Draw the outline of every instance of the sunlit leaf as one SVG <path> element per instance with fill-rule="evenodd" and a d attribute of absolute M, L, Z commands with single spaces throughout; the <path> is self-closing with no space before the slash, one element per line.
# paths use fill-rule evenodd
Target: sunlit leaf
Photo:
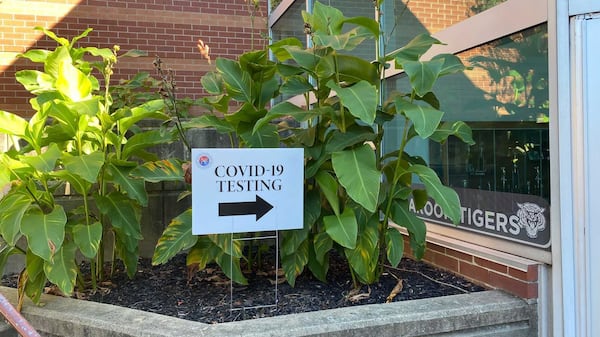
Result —
<path fill-rule="evenodd" d="M 48 74 L 35 70 L 21 70 L 16 72 L 15 77 L 17 81 L 23 85 L 26 90 L 34 94 L 38 94 L 55 90 L 54 86 L 55 78 Z"/>
<path fill-rule="evenodd" d="M 0 110 L 0 131 L 2 133 L 19 137 L 23 137 L 28 126 L 28 122 L 23 118 L 15 114 Z"/>
<path fill-rule="evenodd" d="M 71 59 L 64 58 L 61 62 L 58 63 L 58 75 L 55 83 L 56 89 L 71 100 L 77 102 L 89 98 L 91 94 L 92 84 L 87 76 L 73 65 Z"/>

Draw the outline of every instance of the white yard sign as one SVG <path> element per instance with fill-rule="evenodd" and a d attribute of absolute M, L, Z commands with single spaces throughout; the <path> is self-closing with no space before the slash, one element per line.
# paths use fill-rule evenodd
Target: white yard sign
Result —
<path fill-rule="evenodd" d="M 193 222 L 192 231 L 193 235 L 251 232 L 272 230 L 303 229 L 303 149 L 264 148 L 256 149 L 226 149 L 202 148 L 192 150 L 192 206 Z"/>

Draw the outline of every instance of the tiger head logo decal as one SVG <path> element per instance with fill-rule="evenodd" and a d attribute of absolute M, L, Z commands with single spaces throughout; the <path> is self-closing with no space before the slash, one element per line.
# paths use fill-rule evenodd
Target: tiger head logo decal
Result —
<path fill-rule="evenodd" d="M 519 210 L 517 211 L 517 215 L 519 219 L 519 226 L 525 229 L 528 237 L 533 239 L 537 238 L 538 233 L 544 230 L 546 226 L 546 220 L 543 213 L 545 209 L 536 204 L 532 203 L 524 202 L 526 203 L 517 203 Z"/>

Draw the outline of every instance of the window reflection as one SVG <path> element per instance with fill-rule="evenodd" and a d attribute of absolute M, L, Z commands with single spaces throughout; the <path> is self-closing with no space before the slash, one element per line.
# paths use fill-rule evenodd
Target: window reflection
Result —
<path fill-rule="evenodd" d="M 383 2 L 383 9 L 385 24 L 386 22 L 385 34 L 387 42 L 387 50 L 391 51 L 399 48 L 403 46 L 415 36 L 421 33 L 427 33 L 434 34 L 445 29 L 470 17 L 480 13 L 506 1 L 507 0 L 393 0 Z"/>
<path fill-rule="evenodd" d="M 471 126 L 476 145 L 470 146 L 452 138 L 442 145 L 420 139 L 411 140 L 408 150 L 425 158 L 444 181 L 452 187 L 533 195 L 549 200 L 548 81 L 547 26 L 543 24 L 459 54 L 465 64 L 473 68 L 464 73 L 441 78 L 434 90 L 442 105 L 441 110 L 445 111 L 445 120 L 463 120 Z M 388 151 L 399 145 L 396 136 L 400 132 L 398 123 L 392 122 L 386 128 L 385 143 Z M 387 81 L 390 90 L 408 91 L 408 81 L 401 75 Z"/>

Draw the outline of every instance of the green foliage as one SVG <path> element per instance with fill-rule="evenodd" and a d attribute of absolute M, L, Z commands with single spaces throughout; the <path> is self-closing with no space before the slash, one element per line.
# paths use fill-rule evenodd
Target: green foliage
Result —
<path fill-rule="evenodd" d="M 444 185 L 422 159 L 405 152 L 406 145 L 414 136 L 442 143 L 451 135 L 472 144 L 470 128 L 462 122 L 442 123 L 444 113 L 432 89 L 439 77 L 462 71 L 464 67 L 458 58 L 452 55 L 439 55 L 430 60 L 420 59 L 432 46 L 441 42 L 428 35 L 420 35 L 391 55 L 380 55 L 375 63 L 351 55 L 350 51 L 367 39 L 379 39 L 380 30 L 379 23 L 369 18 L 347 18 L 339 10 L 316 2 L 312 14 L 303 12 L 306 30 L 313 42 L 313 48 L 303 48 L 301 40 L 290 38 L 278 41 L 268 47 L 276 59 L 269 61 L 266 50 L 244 53 L 238 61 L 222 59 L 216 60 L 216 71 L 205 76 L 201 82 L 213 96 L 203 99 L 215 114 L 191 120 L 185 127 L 210 127 L 236 137 L 231 146 L 250 147 L 285 146 L 305 148 L 305 196 L 304 229 L 284 232 L 281 244 L 281 263 L 287 279 L 293 286 L 297 277 L 307 266 L 318 279 L 326 280 L 330 252 L 335 250 L 345 256 L 351 268 L 353 279 L 363 283 L 375 283 L 381 272 L 381 266 L 387 259 L 393 266 L 398 264 L 404 252 L 404 241 L 397 228 L 387 226 L 391 220 L 408 231 L 413 252 L 421 257 L 425 247 L 426 225 L 410 211 L 410 200 L 414 195 L 416 208 L 423 207 L 425 199 L 432 198 L 441 206 L 445 214 L 457 224 L 460 216 L 460 203 L 456 193 Z M 180 217 L 167 228 L 154 257 L 154 263 L 163 263 L 176 253 L 192 244 L 189 232 L 191 217 Z M 206 237 L 199 237 L 188 256 L 188 262 L 202 268 L 211 260 L 222 265 L 223 257 L 234 260 L 237 267 L 241 258 Z M 382 102 L 383 86 L 381 82 L 384 64 L 392 62 L 406 73 L 411 87 L 410 91 L 392 93 Z M 389 153 L 382 153 L 382 141 L 387 122 L 395 118 L 405 121 L 399 148 Z M 284 101 L 269 108 L 268 102 L 282 93 L 304 96 L 305 108 Z M 238 282 L 246 280 L 229 269 L 227 274 Z"/>
<path fill-rule="evenodd" d="M 113 67 L 120 57 L 140 56 L 140 52 L 129 52 L 119 56 L 117 45 L 112 49 L 100 49 L 92 47 L 76 47 L 77 41 L 86 36 L 92 29 L 87 30 L 70 41 L 42 28 L 41 30 L 60 45 L 53 50 L 30 50 L 19 56 L 43 65 L 44 71 L 23 70 L 16 73 L 16 80 L 35 96 L 31 99 L 32 117 L 28 120 L 6 111 L 0 111 L 0 131 L 15 141 L 13 147 L 0 155 L 0 184 L 3 192 L 0 196 L 0 234 L 2 238 L 0 253 L 1 268 L 8 256 L 17 253 L 26 254 L 26 265 L 19 291 L 37 301 L 47 280 L 55 284 L 66 294 L 71 294 L 77 282 L 81 282 L 76 256 L 81 255 L 90 260 L 93 286 L 103 275 L 105 237 L 115 240 L 111 245 L 118 256 L 124 261 L 129 275 L 133 275 L 137 267 L 138 244 L 141 237 L 140 209 L 147 204 L 146 182 L 182 179 L 181 164 L 175 160 L 147 163 L 142 158 L 156 159 L 146 151 L 151 146 L 171 141 L 174 137 L 172 133 L 144 130 L 136 124 L 146 119 L 169 120 L 168 116 L 163 113 L 164 103 L 161 96 L 152 101 L 121 88 L 116 97 L 111 96 L 110 83 Z M 60 196 L 69 190 L 79 206 L 67 208 L 60 203 Z M 134 86 L 133 82 L 142 83 L 146 78 L 142 74 L 124 85 Z M 94 76 L 98 73 L 102 75 L 102 81 Z"/>

